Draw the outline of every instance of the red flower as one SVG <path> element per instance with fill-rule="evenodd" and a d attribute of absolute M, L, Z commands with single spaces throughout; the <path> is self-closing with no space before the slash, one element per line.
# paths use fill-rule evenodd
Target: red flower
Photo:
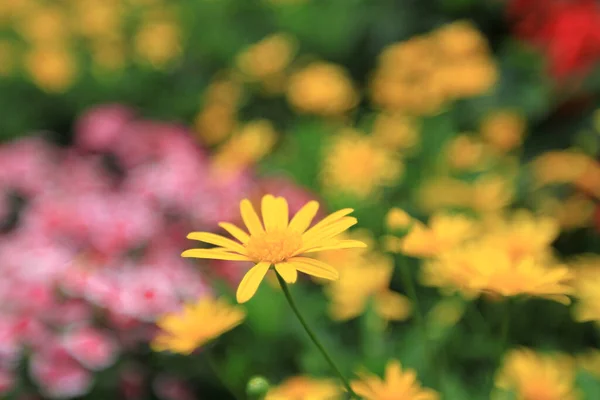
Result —
<path fill-rule="evenodd" d="M 600 58 L 600 4 L 594 0 L 512 0 L 507 10 L 509 17 L 514 23 L 514 30 L 518 37 L 525 41 L 531 43 L 545 52 L 549 60 L 551 73 L 559 79 L 575 74 L 582 74 L 588 71 Z"/>

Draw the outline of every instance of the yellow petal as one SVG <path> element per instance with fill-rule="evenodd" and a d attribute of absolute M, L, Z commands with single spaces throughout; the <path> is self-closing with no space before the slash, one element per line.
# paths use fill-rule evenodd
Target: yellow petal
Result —
<path fill-rule="evenodd" d="M 310 225 L 319 208 L 319 203 L 316 201 L 310 201 L 301 208 L 294 216 L 289 224 L 289 229 L 301 233 L 303 233 Z"/>
<path fill-rule="evenodd" d="M 205 232 L 192 232 L 187 235 L 188 239 L 196 240 L 215 245 L 223 247 L 229 250 L 243 254 L 246 254 L 246 249 L 240 244 L 232 240 L 216 234 Z"/>
<path fill-rule="evenodd" d="M 303 234 L 302 239 L 304 244 L 301 250 L 295 254 L 299 254 L 309 248 L 314 247 L 324 241 L 330 239 L 346 230 L 357 223 L 356 217 L 345 217 L 340 220 L 328 225 L 328 226 L 316 230 L 312 229 Z"/>
<path fill-rule="evenodd" d="M 298 271 L 317 277 L 331 280 L 335 280 L 339 278 L 339 274 L 337 270 L 333 267 L 325 263 L 318 260 L 304 257 L 294 257 L 288 260 Z"/>
<path fill-rule="evenodd" d="M 262 262 L 257 264 L 248 271 L 243 278 L 239 285 L 237 290 L 236 297 L 238 303 L 244 303 L 251 299 L 256 292 L 260 284 L 270 267 L 270 263 L 266 262 Z"/>
<path fill-rule="evenodd" d="M 281 197 L 277 197 L 275 200 L 275 209 L 276 213 L 275 217 L 276 223 L 277 228 L 282 229 L 286 229 L 288 225 L 289 219 L 289 213 L 288 204 L 285 198 Z"/>
<path fill-rule="evenodd" d="M 275 230 L 277 226 L 277 221 L 276 204 L 274 196 L 268 194 L 263 197 L 261 203 L 261 211 L 265 229 L 266 231 L 270 232 Z"/>
<path fill-rule="evenodd" d="M 356 240 L 341 240 L 336 242 L 328 244 L 323 246 L 310 248 L 303 251 L 303 253 L 309 253 L 322 251 L 342 249 L 357 248 L 364 248 L 368 246 L 364 243 Z"/>
<path fill-rule="evenodd" d="M 318 230 L 324 228 L 330 224 L 337 221 L 343 217 L 349 214 L 355 210 L 350 208 L 346 208 L 335 212 L 326 217 L 322 220 L 316 224 L 305 233 L 308 234 L 314 230 Z"/>
<path fill-rule="evenodd" d="M 250 237 L 248 234 L 241 229 L 235 225 L 230 223 L 224 222 L 222 222 L 218 225 L 224 229 L 236 239 L 245 244 L 249 241 Z"/>
<path fill-rule="evenodd" d="M 192 249 L 184 251 L 181 255 L 182 257 L 187 258 L 215 259 L 220 260 L 247 261 L 251 260 L 246 256 L 234 253 L 230 253 L 224 250 L 206 249 Z"/>
<path fill-rule="evenodd" d="M 282 277 L 287 283 L 295 283 L 297 279 L 297 270 L 295 269 L 293 264 L 287 263 L 280 263 L 275 265 L 276 270 Z"/>
<path fill-rule="evenodd" d="M 243 220 L 251 235 L 259 235 L 264 233 L 264 229 L 260 220 L 251 203 L 248 199 L 243 199 L 240 204 L 240 209 Z"/>

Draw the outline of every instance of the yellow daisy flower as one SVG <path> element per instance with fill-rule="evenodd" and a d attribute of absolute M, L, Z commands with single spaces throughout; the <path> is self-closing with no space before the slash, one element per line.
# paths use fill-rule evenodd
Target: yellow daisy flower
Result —
<path fill-rule="evenodd" d="M 412 370 L 408 370 L 402 371 L 401 365 L 397 360 L 392 360 L 386 365 L 385 377 L 383 380 L 377 376 L 369 373 L 359 374 L 360 380 L 352 381 L 351 386 L 355 393 L 366 400 L 395 400 L 399 399 L 406 400 L 439 400 L 438 392 L 422 387 L 416 378 L 416 373 Z"/>
<path fill-rule="evenodd" d="M 477 226 L 474 221 L 464 216 L 458 215 L 436 214 L 429 219 L 429 227 L 420 222 L 415 221 L 407 235 L 401 239 L 400 251 L 408 255 L 416 257 L 431 257 L 453 248 L 461 244 L 466 240 L 474 236 L 477 232 Z"/>
<path fill-rule="evenodd" d="M 181 313 L 176 313 L 164 315 L 156 322 L 158 327 L 162 330 L 153 340 L 152 347 L 155 351 L 169 351 L 187 355 L 191 353 L 198 347 L 241 324 L 245 316 L 244 310 L 237 306 L 231 306 L 225 300 L 206 297 L 201 299 L 195 304 L 189 304 L 185 306 Z"/>
<path fill-rule="evenodd" d="M 496 387 L 506 391 L 512 391 L 517 395 L 516 399 L 529 400 L 574 400 L 578 398 L 574 389 L 575 378 L 573 362 L 568 357 L 537 354 L 529 349 L 520 349 L 509 352 L 505 358 L 504 365 L 497 375 L 495 382 Z"/>
<path fill-rule="evenodd" d="M 319 208 L 318 202 L 310 201 L 298 211 L 292 219 L 288 222 L 288 202 L 282 197 L 276 197 L 268 194 L 263 197 L 261 202 L 262 222 L 248 199 L 242 200 L 240 206 L 241 215 L 249 233 L 230 223 L 218 224 L 238 241 L 216 234 L 205 232 L 191 232 L 187 238 L 219 246 L 211 249 L 195 249 L 187 250 L 182 253 L 182 257 L 245 261 L 251 261 L 257 263 L 246 274 L 239 285 L 236 296 L 239 303 L 247 302 L 255 293 L 267 272 L 273 266 L 286 282 L 295 283 L 298 271 L 320 278 L 332 280 L 338 279 L 338 270 L 319 260 L 302 256 L 303 254 L 344 248 L 366 247 L 364 243 L 354 240 L 341 240 L 335 237 L 357 223 L 356 218 L 347 216 L 354 210 L 348 208 L 337 211 L 309 228 Z"/>
<path fill-rule="evenodd" d="M 423 282 L 425 285 L 460 291 L 468 297 L 475 296 L 482 293 L 506 297 L 522 295 L 546 298 L 565 304 L 570 304 L 570 299 L 566 296 L 572 293 L 572 289 L 568 283 L 571 278 L 570 270 L 563 266 L 551 267 L 537 261 L 531 257 L 515 260 L 506 250 L 490 244 L 485 238 L 480 241 L 472 243 L 467 246 L 443 253 L 439 257 L 424 264 L 422 271 Z"/>
<path fill-rule="evenodd" d="M 333 381 L 328 379 L 318 379 L 302 376 L 295 376 L 288 379 L 278 386 L 269 390 L 265 400 L 336 400 L 341 398 L 342 391 L 339 385 Z"/>
<path fill-rule="evenodd" d="M 363 313 L 370 298 L 373 300 L 374 311 L 385 321 L 393 320 L 398 321 L 407 319 L 410 315 L 412 307 L 410 301 L 404 296 L 389 289 L 390 282 L 394 266 L 391 258 L 381 254 L 372 253 L 366 256 L 362 264 L 353 265 L 343 269 L 340 274 L 340 279 L 332 283 L 326 290 L 332 302 L 330 312 L 333 319 L 341 321 L 352 319 Z"/>

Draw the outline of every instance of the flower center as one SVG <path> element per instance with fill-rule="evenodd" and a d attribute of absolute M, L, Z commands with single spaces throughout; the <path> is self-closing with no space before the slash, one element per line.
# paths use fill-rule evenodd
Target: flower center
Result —
<path fill-rule="evenodd" d="M 265 261 L 273 264 L 281 262 L 292 256 L 302 245 L 302 238 L 299 233 L 288 230 L 280 230 L 276 231 L 266 232 L 262 235 L 252 236 L 246 244 L 247 251 L 250 258 L 257 262 Z"/>

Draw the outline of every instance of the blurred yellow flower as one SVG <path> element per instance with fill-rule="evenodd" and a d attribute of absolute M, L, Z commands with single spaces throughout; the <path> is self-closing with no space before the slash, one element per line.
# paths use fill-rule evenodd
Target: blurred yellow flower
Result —
<path fill-rule="evenodd" d="M 388 229 L 393 230 L 404 229 L 410 226 L 413 222 L 413 218 L 405 211 L 399 208 L 393 207 L 387 213 L 385 222 Z"/>
<path fill-rule="evenodd" d="M 465 312 L 467 303 L 463 299 L 455 298 L 443 298 L 435 304 L 430 310 L 427 315 L 428 331 L 432 333 L 432 330 L 438 330 L 453 326 L 462 318 Z"/>
<path fill-rule="evenodd" d="M 535 158 L 531 164 L 532 172 L 538 186 L 544 186 L 550 184 L 572 183 L 582 176 L 594 161 L 594 160 L 587 155 L 575 150 L 567 150 L 565 151 L 553 151 L 547 152 Z"/>
<path fill-rule="evenodd" d="M 408 369 L 403 371 L 400 362 L 392 360 L 387 363 L 384 380 L 370 373 L 359 373 L 359 380 L 355 380 L 351 382 L 352 389 L 360 396 L 366 400 L 395 400 L 399 399 L 406 400 L 437 400 L 440 398 L 438 393 L 428 388 L 423 388 L 417 380 L 416 373 L 412 370 Z"/>
<path fill-rule="evenodd" d="M 239 286 L 236 295 L 238 303 L 244 303 L 254 295 L 265 275 L 273 266 L 286 282 L 295 283 L 298 271 L 317 277 L 332 280 L 338 279 L 339 273 L 335 268 L 315 259 L 301 256 L 301 254 L 346 248 L 365 247 L 363 242 L 352 240 L 340 240 L 335 237 L 357 223 L 357 219 L 347 216 L 354 210 L 345 209 L 335 212 L 309 228 L 319 208 L 318 202 L 310 201 L 296 213 L 288 223 L 288 203 L 284 198 L 265 195 L 262 199 L 261 206 L 262 222 L 248 198 L 240 202 L 241 215 L 249 233 L 228 222 L 218 224 L 238 241 L 232 240 L 223 236 L 206 232 L 191 232 L 187 238 L 218 246 L 210 249 L 194 249 L 183 251 L 182 257 L 243 261 L 251 261 L 257 264 L 246 273 Z"/>
<path fill-rule="evenodd" d="M 418 221 L 413 224 L 408 234 L 401 239 L 401 243 L 400 252 L 415 257 L 431 257 L 452 249 L 460 245 L 478 233 L 478 225 L 471 219 L 461 215 L 451 215 L 441 213 L 432 215 L 429 221 L 429 227 Z"/>
<path fill-rule="evenodd" d="M 263 80 L 280 73 L 288 66 L 294 55 L 296 44 L 290 35 L 283 33 L 276 33 L 268 36 L 257 43 L 250 46 L 237 56 L 236 63 L 240 71 L 248 78 L 259 80 Z"/>
<path fill-rule="evenodd" d="M 218 150 L 213 158 L 213 165 L 215 173 L 226 174 L 232 174 L 240 171 L 254 164 L 271 151 L 276 139 L 277 135 L 271 122 L 267 120 L 255 120 L 247 123 L 226 142 Z"/>
<path fill-rule="evenodd" d="M 388 46 L 381 54 L 371 82 L 371 95 L 373 102 L 387 110 L 418 115 L 429 115 L 437 112 L 448 102 L 459 98 L 479 95 L 489 90 L 497 80 L 498 73 L 483 35 L 467 22 L 458 21 L 427 34 L 413 37 L 406 41 Z"/>
<path fill-rule="evenodd" d="M 68 49 L 60 47 L 41 47 L 32 49 L 26 56 L 25 61 L 26 67 L 35 84 L 43 90 L 49 92 L 63 92 L 73 83 L 76 73 L 76 68 L 75 61 L 71 53 Z"/>
<path fill-rule="evenodd" d="M 575 319 L 579 321 L 594 321 L 600 326 L 600 256 L 587 256 L 575 262 L 575 279 L 573 285 L 575 289 L 575 293 L 578 301 L 574 310 Z"/>
<path fill-rule="evenodd" d="M 419 132 L 420 128 L 418 120 L 412 117 L 399 114 L 380 113 L 375 120 L 372 132 L 374 139 L 382 145 L 388 148 L 398 150 L 406 150 L 414 148 L 419 143 Z"/>
<path fill-rule="evenodd" d="M 358 103 L 358 95 L 355 90 L 352 82 L 346 71 L 338 65 L 324 62 L 314 62 L 293 74 L 290 78 L 287 94 L 288 102 L 298 111 L 304 113 L 311 113 L 326 116 L 332 116 L 339 115 L 353 108 Z"/>
<path fill-rule="evenodd" d="M 194 124 L 197 135 L 202 142 L 208 145 L 214 145 L 223 141 L 234 129 L 236 125 L 237 109 L 238 103 L 242 95 L 242 88 L 240 83 L 227 74 L 225 76 L 216 78 L 209 86 L 203 96 L 203 107 L 200 112 L 196 115 Z"/>
<path fill-rule="evenodd" d="M 362 135 L 351 129 L 341 131 L 333 140 L 324 158 L 321 174 L 321 180 L 324 188 L 330 192 L 348 194 L 363 199 L 378 195 L 381 187 L 391 185 L 402 176 L 404 167 L 398 156 L 387 148 L 379 145 L 371 136 Z"/>
<path fill-rule="evenodd" d="M 593 224 L 593 219 L 596 206 L 593 200 L 586 196 L 580 193 L 575 193 L 563 199 L 551 197 L 543 199 L 539 205 L 541 212 L 546 215 L 550 215 L 555 217 L 562 230 L 570 230 L 587 227 Z"/>
<path fill-rule="evenodd" d="M 422 280 L 425 285 L 439 287 L 444 290 L 462 292 L 465 296 L 470 297 L 484 293 L 494 296 L 509 297 L 522 295 L 544 298 L 566 304 L 571 303 L 568 295 L 572 293 L 572 289 L 569 284 L 572 277 L 568 268 L 563 266 L 549 266 L 536 260 L 530 256 L 515 259 L 507 249 L 497 246 L 484 238 L 480 240 L 444 253 L 424 264 L 422 270 Z"/>
<path fill-rule="evenodd" d="M 369 301 L 373 300 L 374 311 L 385 321 L 398 321 L 407 319 L 411 312 L 411 303 L 406 297 L 389 289 L 390 282 L 394 267 L 392 258 L 384 255 L 375 253 L 370 253 L 364 257 L 364 263 L 347 266 L 340 272 L 340 278 L 329 285 L 326 291 L 331 300 L 330 313 L 333 319 L 342 321 L 354 318 L 363 313 Z"/>
<path fill-rule="evenodd" d="M 113 39 L 99 40 L 91 45 L 91 53 L 93 62 L 100 72 L 113 72 L 122 69 L 125 65 L 125 46 L 121 38 L 111 38 Z"/>
<path fill-rule="evenodd" d="M 121 22 L 121 17 L 124 12 L 123 8 L 124 4 L 121 0 L 80 0 L 72 2 L 74 18 L 71 20 L 75 26 L 76 31 L 83 36 L 92 39 L 98 39 L 115 34 L 122 29 Z"/>
<path fill-rule="evenodd" d="M 149 21 L 144 23 L 137 33 L 134 40 L 136 53 L 143 60 L 150 63 L 157 68 L 163 68 L 179 56 L 181 51 L 181 34 L 178 26 L 175 22 L 169 21 Z"/>
<path fill-rule="evenodd" d="M 507 152 L 515 149 L 521 146 L 525 135 L 526 127 L 526 122 L 524 118 L 516 112 L 508 110 L 500 110 L 488 115 L 481 123 L 480 131 L 483 138 L 494 148 L 502 152 Z"/>
<path fill-rule="evenodd" d="M 528 400 L 575 400 L 579 398 L 575 389 L 575 373 L 572 359 L 562 355 L 553 355 L 539 354 L 527 349 L 511 350 L 505 357 L 503 365 L 495 379 L 495 384 L 497 388 L 514 393 L 517 399 Z"/>
<path fill-rule="evenodd" d="M 287 379 L 278 386 L 270 389 L 266 396 L 265 400 L 335 400 L 340 399 L 343 392 L 339 385 L 335 381 L 328 379 L 320 379 L 301 376 L 296 376 Z"/>
<path fill-rule="evenodd" d="M 494 220 L 490 224 L 490 229 L 484 239 L 492 246 L 505 251 L 511 260 L 518 261 L 524 258 L 547 259 L 551 254 L 551 244 L 555 240 L 559 233 L 559 227 L 558 222 L 554 218 L 543 216 L 535 216 L 531 212 L 524 210 L 519 210 L 506 217 Z"/>
<path fill-rule="evenodd" d="M 489 174 L 485 174 L 474 181 L 471 185 L 469 190 L 470 194 L 470 200 L 464 205 L 480 214 L 492 214 L 502 210 L 511 204 L 514 194 L 513 182 L 508 178 Z"/>
<path fill-rule="evenodd" d="M 152 348 L 156 351 L 169 351 L 184 354 L 189 354 L 202 345 L 241 324 L 246 314 L 240 307 L 229 305 L 225 300 L 208 297 L 203 297 L 195 304 L 187 304 L 182 312 L 164 315 L 157 320 L 157 325 L 162 331 L 153 339 Z"/>
<path fill-rule="evenodd" d="M 65 45 L 69 33 L 68 29 L 69 25 L 65 11 L 57 6 L 40 6 L 33 9 L 21 18 L 16 28 L 21 35 L 30 43 L 37 46 L 43 46 L 50 45 L 54 46 Z"/>
<path fill-rule="evenodd" d="M 315 255 L 315 258 L 327 264 L 335 267 L 340 273 L 346 268 L 359 265 L 364 265 L 365 261 L 365 258 L 369 253 L 368 249 L 373 247 L 375 243 L 371 233 L 365 230 L 357 229 L 350 232 L 346 232 L 342 233 L 337 237 L 341 240 L 357 240 L 367 245 L 367 248 L 339 249 L 320 252 Z M 321 283 L 327 283 L 330 281 L 316 278 L 314 280 Z"/>
<path fill-rule="evenodd" d="M 482 166 L 486 156 L 485 147 L 480 141 L 467 134 L 461 134 L 451 140 L 447 147 L 446 154 L 448 164 L 453 168 L 460 171 L 469 170 L 475 170 Z"/>

